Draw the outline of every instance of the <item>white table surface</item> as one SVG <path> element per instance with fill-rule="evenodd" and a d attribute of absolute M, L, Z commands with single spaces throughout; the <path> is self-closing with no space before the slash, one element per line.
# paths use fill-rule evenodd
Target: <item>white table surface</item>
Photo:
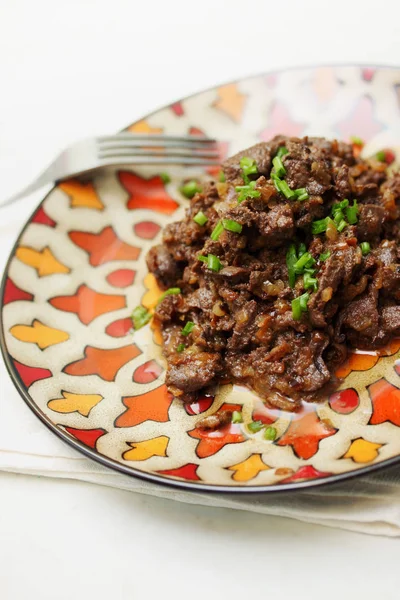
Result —
<path fill-rule="evenodd" d="M 95 0 L 0 0 L 0 199 L 27 183 L 58 151 L 78 137 L 116 130 L 154 108 L 206 86 L 249 74 L 286 66 L 352 62 L 400 64 L 400 24 L 398 2 L 288 0 L 284 2 L 221 0 L 179 1 Z M 364 600 L 398 598 L 398 562 L 400 540 L 371 537 L 270 517 L 179 504 L 88 484 L 0 473 L 0 600 L 126 599 L 180 598 L 237 598 L 253 593 L 269 599 L 280 592 L 281 598 L 316 599 L 350 598 L 354 593 Z M 40 194 L 1 215 L 22 223 Z"/>

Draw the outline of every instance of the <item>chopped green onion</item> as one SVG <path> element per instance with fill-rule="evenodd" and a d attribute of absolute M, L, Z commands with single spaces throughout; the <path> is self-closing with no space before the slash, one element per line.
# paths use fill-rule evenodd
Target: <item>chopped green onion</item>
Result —
<path fill-rule="evenodd" d="M 133 311 L 131 317 L 135 331 L 141 328 L 149 322 L 152 317 L 151 313 L 150 313 L 142 306 L 137 306 Z"/>
<path fill-rule="evenodd" d="M 376 159 L 381 162 L 386 162 L 386 156 L 385 151 L 381 150 L 376 153 Z"/>
<path fill-rule="evenodd" d="M 161 303 L 165 298 L 166 296 L 171 295 L 177 295 L 181 293 L 181 289 L 178 287 L 174 288 L 170 288 L 165 291 L 160 297 L 158 300 L 157 304 Z"/>
<path fill-rule="evenodd" d="M 319 260 L 323 262 L 329 258 L 331 254 L 332 253 L 328 250 L 327 252 L 323 253 L 320 254 L 319 259 Z"/>
<path fill-rule="evenodd" d="M 337 226 L 337 228 L 338 232 L 342 232 L 348 224 L 345 220 L 341 220 Z"/>
<path fill-rule="evenodd" d="M 305 252 L 297 261 L 294 265 L 295 272 L 299 274 L 303 272 L 304 268 L 309 267 L 316 263 L 312 256 L 309 252 Z"/>
<path fill-rule="evenodd" d="M 326 217 L 326 218 L 319 220 L 314 221 L 312 224 L 312 234 L 315 235 L 322 233 L 326 231 L 329 223 L 329 222 L 333 221 L 329 218 L 331 217 Z"/>
<path fill-rule="evenodd" d="M 264 439 L 271 441 L 273 441 L 276 439 L 277 435 L 277 430 L 275 427 L 271 426 L 270 426 L 266 428 L 264 432 Z"/>
<path fill-rule="evenodd" d="M 295 190 L 294 191 L 294 192 L 298 201 L 303 201 L 308 199 L 309 197 L 309 195 L 306 188 L 299 188 Z"/>
<path fill-rule="evenodd" d="M 180 187 L 180 191 L 183 195 L 189 199 L 193 198 L 194 197 L 196 193 L 201 193 L 202 189 L 195 180 L 190 180 Z"/>
<path fill-rule="evenodd" d="M 219 176 L 218 175 L 219 182 L 221 182 L 222 183 L 226 181 L 226 179 L 225 175 L 223 171 L 220 171 Z"/>
<path fill-rule="evenodd" d="M 263 422 L 259 420 L 257 421 L 253 421 L 251 422 L 247 425 L 249 430 L 253 433 L 256 433 L 260 431 L 263 427 Z"/>
<path fill-rule="evenodd" d="M 334 216 L 334 221 L 337 226 L 341 221 L 345 220 L 344 219 L 344 215 L 342 211 L 343 210 L 337 210 Z"/>
<path fill-rule="evenodd" d="M 300 304 L 300 298 L 296 298 L 291 301 L 292 312 L 292 316 L 294 320 L 300 320 L 302 315 L 302 312 Z"/>
<path fill-rule="evenodd" d="M 184 328 L 181 331 L 181 335 L 185 336 L 185 337 L 189 335 L 191 333 L 195 326 L 195 323 L 191 321 L 189 321 L 185 324 Z"/>
<path fill-rule="evenodd" d="M 292 199 L 296 197 L 295 192 L 292 190 L 290 188 L 285 180 L 280 180 L 275 174 L 272 178 L 278 191 L 282 193 L 287 199 Z"/>
<path fill-rule="evenodd" d="M 197 257 L 197 261 L 198 260 L 202 262 L 207 262 L 208 260 L 207 256 L 202 255 L 198 255 Z"/>
<path fill-rule="evenodd" d="M 224 229 L 224 228 L 221 222 L 219 221 L 214 228 L 210 236 L 213 241 L 217 241 L 219 238 Z"/>
<path fill-rule="evenodd" d="M 207 223 L 208 219 L 206 215 L 201 211 L 199 211 L 195 216 L 193 219 L 198 225 L 203 226 Z"/>
<path fill-rule="evenodd" d="M 220 269 L 221 271 L 222 265 L 218 257 L 212 254 L 209 254 L 207 258 L 207 268 L 215 272 L 219 272 Z"/>
<path fill-rule="evenodd" d="M 286 257 L 286 261 L 288 272 L 289 284 L 292 289 L 295 285 L 295 265 L 297 261 L 296 249 L 294 244 L 291 244 L 287 252 Z"/>
<path fill-rule="evenodd" d="M 286 153 L 287 155 L 289 151 L 288 150 L 285 146 L 280 146 L 278 150 L 276 156 L 279 156 L 277 157 L 282 158 Z"/>
<path fill-rule="evenodd" d="M 238 411 L 234 411 L 232 414 L 231 422 L 235 424 L 244 422 L 243 421 L 242 416 L 242 413 Z"/>
<path fill-rule="evenodd" d="M 160 177 L 164 184 L 166 184 L 170 183 L 171 179 L 171 178 L 168 173 L 164 172 L 162 173 L 160 173 Z"/>
<path fill-rule="evenodd" d="M 236 186 L 235 189 L 237 193 L 238 191 L 238 204 L 239 204 L 248 198 L 255 198 L 260 197 L 261 193 L 260 191 L 255 189 L 256 183 L 255 181 L 251 181 L 248 185 L 240 186 Z"/>
<path fill-rule="evenodd" d="M 353 202 L 353 206 L 348 206 L 345 210 L 346 217 L 349 224 L 353 225 L 357 223 L 358 221 L 358 207 L 357 202 L 355 199 Z"/>
<path fill-rule="evenodd" d="M 309 293 L 306 293 L 292 300 L 291 304 L 292 308 L 292 316 L 294 320 L 300 320 L 302 315 L 302 313 L 307 311 L 307 305 L 309 298 Z"/>
<path fill-rule="evenodd" d="M 313 289 L 313 291 L 316 291 L 318 287 L 318 282 L 316 278 L 313 278 L 311 274 L 307 272 L 305 272 L 303 276 L 303 281 L 305 290 L 306 289 Z"/>
<path fill-rule="evenodd" d="M 286 174 L 286 170 L 284 166 L 280 157 L 279 156 L 275 156 L 272 161 L 275 170 L 274 172 L 278 178 L 282 177 Z"/>
<path fill-rule="evenodd" d="M 185 349 L 185 345 L 182 343 L 181 343 L 177 346 L 176 350 L 179 354 L 181 352 Z"/>
<path fill-rule="evenodd" d="M 360 244 L 361 252 L 362 250 L 362 255 L 368 255 L 371 251 L 371 247 L 369 243 L 367 242 L 363 242 Z"/>
<path fill-rule="evenodd" d="M 303 312 L 307 311 L 307 304 L 309 300 L 309 295 L 307 292 L 299 297 L 300 302 L 300 306 Z"/>
<path fill-rule="evenodd" d="M 248 157 L 242 157 L 240 161 L 240 166 L 242 170 L 245 183 L 249 183 L 249 175 L 257 174 L 258 173 L 258 169 L 255 160 Z"/>
<path fill-rule="evenodd" d="M 337 211 L 341 211 L 349 205 L 349 201 L 348 199 L 344 199 L 343 201 L 333 204 L 332 209 L 332 213 L 333 217 L 335 215 Z"/>
<path fill-rule="evenodd" d="M 362 139 L 360 137 L 356 136 L 350 136 L 350 139 L 353 144 L 358 145 L 364 145 L 364 143 Z"/>
<path fill-rule="evenodd" d="M 299 259 L 302 255 L 304 255 L 306 251 L 306 245 L 304 243 L 300 243 L 298 247 L 298 255 Z"/>
<path fill-rule="evenodd" d="M 233 220 L 228 219 L 224 219 L 222 220 L 223 228 L 225 229 L 232 232 L 237 233 L 241 233 L 242 229 L 242 225 L 239 223 Z"/>

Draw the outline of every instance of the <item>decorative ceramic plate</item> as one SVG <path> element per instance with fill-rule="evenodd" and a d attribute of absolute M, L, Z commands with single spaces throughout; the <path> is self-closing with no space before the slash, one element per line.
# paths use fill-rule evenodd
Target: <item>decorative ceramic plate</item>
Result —
<path fill-rule="evenodd" d="M 400 458 L 400 340 L 396 340 L 378 353 L 352 354 L 338 374 L 345 378 L 339 390 L 320 404 L 307 405 L 296 415 L 268 409 L 251 392 L 241 387 L 223 386 L 215 398 L 205 397 L 186 407 L 166 393 L 159 333 L 149 325 L 133 335 L 129 313 L 140 303 L 151 311 L 160 294 L 153 277 L 146 272 L 145 257 L 149 248 L 160 240 L 162 228 L 172 220 L 181 219 L 187 201 L 177 191 L 183 178 L 194 176 L 211 177 L 215 172 L 169 169 L 170 182 L 166 184 L 158 169 L 124 167 L 103 170 L 87 181 L 70 180 L 55 187 L 32 216 L 20 236 L 8 262 L 1 292 L 2 348 L 10 374 L 25 401 L 55 433 L 81 451 L 105 465 L 128 474 L 163 483 L 202 490 L 237 491 L 268 491 L 290 489 L 334 481 L 394 462 Z M 202 92 L 162 109 L 129 127 L 128 131 L 205 134 L 220 139 L 221 154 L 227 155 L 279 133 L 298 136 L 310 134 L 347 139 L 354 134 L 366 140 L 366 155 L 384 147 L 400 144 L 400 70 L 388 68 L 325 67 L 288 71 L 248 78 Z M 195 425 L 200 419 L 223 406 L 242 410 L 245 419 L 273 423 L 279 434 L 274 442 L 264 440 L 261 433 L 249 435 L 245 424 L 233 424 L 216 431 L 202 431 Z"/>

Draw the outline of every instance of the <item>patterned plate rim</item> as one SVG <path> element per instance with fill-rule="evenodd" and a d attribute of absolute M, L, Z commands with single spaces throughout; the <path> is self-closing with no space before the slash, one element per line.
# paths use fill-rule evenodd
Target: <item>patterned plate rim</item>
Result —
<path fill-rule="evenodd" d="M 4 328 L 1 320 L 0 333 L 0 346 L 5 365 L 13 383 L 22 398 L 35 415 L 54 433 L 71 447 L 100 464 L 122 474 L 170 487 L 196 492 L 231 493 L 239 494 L 252 493 L 275 493 L 302 490 L 318 486 L 327 486 L 374 472 L 378 470 L 392 466 L 400 462 L 400 455 L 355 470 L 337 474 L 333 474 L 328 477 L 311 479 L 272 486 L 232 486 L 213 484 L 197 484 L 187 481 L 180 481 L 167 478 L 124 465 L 93 450 L 78 440 L 71 437 L 50 420 L 40 409 L 32 399 L 13 364 L 6 345 Z M 148 113 L 127 126 L 123 131 L 132 125 L 142 120 L 147 119 L 171 104 L 184 101 L 204 92 L 210 91 L 222 85 L 232 84 L 257 77 L 267 76 L 276 73 L 284 73 L 310 69 L 324 68 L 364 68 L 371 67 L 380 70 L 387 69 L 400 70 L 399 66 L 364 63 L 351 64 L 341 63 L 329 63 L 331 64 L 308 65 L 272 70 L 258 73 L 215 84 L 207 88 L 201 89 L 166 105 L 161 106 Z M 4 269 L 0 287 L 0 315 L 4 307 L 3 302 L 6 282 L 10 265 L 22 237 L 36 212 L 48 198 L 55 188 L 53 187 L 38 204 L 21 230 L 11 250 Z"/>

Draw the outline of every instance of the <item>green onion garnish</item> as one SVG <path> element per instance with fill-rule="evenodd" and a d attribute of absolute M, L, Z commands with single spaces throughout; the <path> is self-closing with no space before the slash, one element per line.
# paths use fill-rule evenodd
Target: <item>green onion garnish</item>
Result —
<path fill-rule="evenodd" d="M 381 150 L 376 153 L 376 159 L 381 162 L 386 162 L 386 156 L 385 151 Z"/>
<path fill-rule="evenodd" d="M 298 201 L 303 201 L 308 199 L 309 197 L 309 195 L 306 189 L 307 188 L 299 188 L 295 190 L 294 191 L 295 195 Z"/>
<path fill-rule="evenodd" d="M 309 252 L 305 252 L 297 261 L 294 265 L 294 268 L 296 273 L 301 274 L 306 267 L 311 267 L 314 263 L 315 265 L 315 260 Z"/>
<path fill-rule="evenodd" d="M 332 213 L 333 217 L 335 215 L 337 211 L 341 211 L 349 205 L 349 201 L 348 199 L 344 199 L 343 201 L 333 204 L 332 209 Z"/>
<path fill-rule="evenodd" d="M 251 181 L 248 185 L 240 186 L 236 186 L 235 189 L 237 193 L 238 191 L 238 204 L 239 204 L 248 198 L 255 198 L 260 197 L 261 193 L 260 191 L 255 189 L 256 183 L 255 181 Z"/>
<path fill-rule="evenodd" d="M 357 202 L 355 199 L 353 202 L 353 206 L 348 206 L 345 210 L 346 217 L 349 224 L 353 225 L 357 223 L 358 221 L 358 207 Z"/>
<path fill-rule="evenodd" d="M 328 251 L 319 255 L 319 260 L 323 262 L 329 258 L 331 254 L 331 253 L 328 249 Z"/>
<path fill-rule="evenodd" d="M 164 172 L 162 173 L 160 173 L 160 177 L 164 184 L 166 184 L 170 183 L 171 179 L 168 173 Z"/>
<path fill-rule="evenodd" d="M 285 146 L 280 146 L 278 150 L 276 156 L 279 156 L 277 157 L 282 158 L 286 153 L 287 155 L 289 151 L 288 150 Z"/>
<path fill-rule="evenodd" d="M 284 166 L 280 157 L 279 156 L 275 156 L 272 161 L 274 167 L 275 173 L 278 178 L 285 176 L 286 172 L 286 170 Z"/>
<path fill-rule="evenodd" d="M 304 201 L 308 199 L 309 197 L 308 193 L 306 191 L 306 193 L 299 196 L 297 197 L 298 201 Z"/>
<path fill-rule="evenodd" d="M 334 215 L 334 221 L 337 226 L 343 219 L 344 221 L 344 215 L 342 211 L 340 209 L 336 211 Z"/>
<path fill-rule="evenodd" d="M 296 298 L 291 302 L 292 310 L 292 316 L 294 320 L 300 320 L 302 315 L 302 313 L 307 311 L 307 305 L 309 298 L 309 293 L 306 293 Z"/>
<path fill-rule="evenodd" d="M 251 422 L 247 425 L 249 430 L 253 433 L 256 433 L 260 431 L 263 427 L 263 422 L 259 420 L 257 421 L 253 421 Z"/>
<path fill-rule="evenodd" d="M 337 225 L 337 228 L 338 232 L 342 232 L 348 224 L 345 220 L 341 220 Z"/>
<path fill-rule="evenodd" d="M 350 136 L 350 139 L 353 144 L 358 145 L 364 145 L 364 143 L 362 139 L 360 137 L 356 136 Z"/>
<path fill-rule="evenodd" d="M 362 242 L 360 245 L 361 251 L 362 251 L 362 255 L 367 255 L 371 252 L 371 248 L 370 243 L 366 242 Z"/>
<path fill-rule="evenodd" d="M 298 259 L 296 253 L 296 249 L 294 244 L 291 244 L 287 252 L 286 257 L 286 261 L 288 272 L 289 284 L 292 289 L 295 285 L 295 277 L 296 279 L 295 270 L 295 265 Z"/>
<path fill-rule="evenodd" d="M 157 304 L 159 304 L 164 300 L 166 296 L 173 295 L 177 295 L 181 293 L 181 289 L 178 287 L 174 287 L 176 288 L 170 288 L 165 291 L 160 297 L 158 300 Z"/>
<path fill-rule="evenodd" d="M 281 180 L 274 174 L 272 178 L 278 191 L 282 193 L 287 199 L 292 199 L 296 197 L 296 195 L 294 191 L 290 189 L 286 181 L 282 180 Z"/>
<path fill-rule="evenodd" d="M 224 229 L 224 228 L 221 222 L 219 221 L 214 228 L 210 236 L 213 241 L 217 241 L 219 238 Z"/>
<path fill-rule="evenodd" d="M 225 175 L 223 171 L 220 171 L 219 176 L 218 175 L 219 182 L 221 182 L 222 183 L 226 181 L 226 179 Z"/>
<path fill-rule="evenodd" d="M 182 343 L 181 343 L 177 346 L 176 350 L 179 354 L 181 352 L 185 349 L 185 345 Z"/>
<path fill-rule="evenodd" d="M 264 432 L 264 439 L 271 441 L 273 441 L 276 439 L 277 435 L 277 430 L 275 427 L 271 426 L 270 426 L 266 428 Z"/>
<path fill-rule="evenodd" d="M 245 183 L 249 183 L 249 175 L 256 174 L 258 173 L 258 169 L 255 160 L 248 157 L 242 157 L 240 161 L 240 166 L 242 170 Z"/>
<path fill-rule="evenodd" d="M 131 317 L 133 324 L 135 330 L 138 330 L 147 324 L 153 316 L 142 306 L 137 306 L 133 311 Z"/>
<path fill-rule="evenodd" d="M 303 312 L 307 311 L 307 304 L 309 300 L 309 295 L 307 292 L 299 297 L 300 302 L 300 306 Z"/>
<path fill-rule="evenodd" d="M 195 326 L 195 323 L 191 321 L 188 321 L 185 325 L 181 332 L 181 335 L 186 336 L 187 336 L 191 333 Z"/>
<path fill-rule="evenodd" d="M 206 215 L 201 211 L 199 211 L 195 216 L 193 219 L 198 225 L 203 226 L 207 223 L 208 219 Z"/>
<path fill-rule="evenodd" d="M 212 254 L 209 254 L 207 258 L 207 268 L 215 272 L 219 272 L 220 269 L 221 271 L 222 265 L 218 257 Z"/>
<path fill-rule="evenodd" d="M 242 413 L 238 411 L 234 411 L 232 414 L 231 422 L 235 424 L 244 422 L 243 421 L 242 416 Z"/>
<path fill-rule="evenodd" d="M 312 233 L 313 235 L 317 235 L 326 231 L 329 223 L 329 222 L 333 221 L 329 218 L 331 217 L 326 217 L 326 218 L 319 220 L 314 221 L 312 224 Z"/>
<path fill-rule="evenodd" d="M 291 301 L 292 312 L 292 316 L 294 320 L 300 320 L 302 315 L 302 312 L 300 304 L 300 298 L 296 298 Z"/>
<path fill-rule="evenodd" d="M 241 233 L 242 229 L 242 225 L 239 223 L 233 220 L 228 219 L 224 219 L 222 220 L 223 228 L 226 230 L 236 233 Z"/>
<path fill-rule="evenodd" d="M 189 199 L 193 198 L 196 193 L 201 193 L 202 189 L 195 180 L 190 180 L 180 187 L 180 191 L 183 195 Z"/>
<path fill-rule="evenodd" d="M 303 276 L 303 281 L 305 290 L 306 289 L 313 289 L 313 291 L 316 291 L 318 287 L 318 283 L 317 279 L 312 277 L 313 276 L 309 272 L 305 272 Z"/>
<path fill-rule="evenodd" d="M 202 262 L 206 262 L 208 261 L 207 256 L 203 255 L 199 255 L 197 256 L 197 260 L 198 260 Z"/>

